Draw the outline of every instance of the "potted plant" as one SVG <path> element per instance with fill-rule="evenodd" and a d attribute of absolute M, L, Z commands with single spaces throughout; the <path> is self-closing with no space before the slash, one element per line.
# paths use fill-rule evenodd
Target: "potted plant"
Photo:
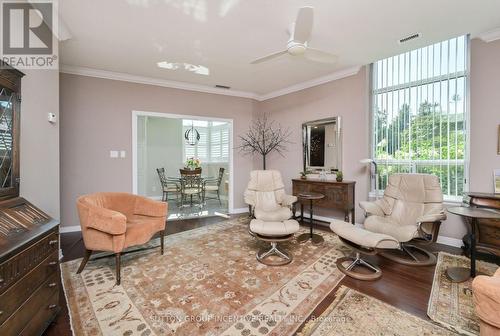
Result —
<path fill-rule="evenodd" d="M 336 181 L 338 182 L 342 182 L 343 180 L 343 175 L 342 171 L 338 171 L 336 174 Z"/>
<path fill-rule="evenodd" d="M 305 180 L 306 178 L 307 180 L 307 171 L 303 171 L 301 172 L 300 173 L 300 178 Z"/>
<path fill-rule="evenodd" d="M 201 161 L 198 159 L 193 157 L 188 159 L 187 159 L 185 164 L 186 168 L 193 170 L 200 167 L 201 165 Z"/>

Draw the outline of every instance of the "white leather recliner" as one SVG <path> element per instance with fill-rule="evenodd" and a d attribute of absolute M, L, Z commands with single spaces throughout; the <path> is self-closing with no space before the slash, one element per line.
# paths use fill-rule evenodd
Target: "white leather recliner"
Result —
<path fill-rule="evenodd" d="M 297 201 L 297 197 L 286 194 L 280 172 L 275 170 L 258 170 L 250 172 L 250 180 L 244 195 L 245 201 L 249 206 L 250 213 L 254 219 L 250 222 L 250 226 L 249 230 L 252 235 L 261 240 L 271 243 L 271 249 L 263 249 L 258 252 L 256 256 L 259 261 L 267 265 L 283 265 L 291 262 L 293 258 L 291 254 L 278 248 L 278 243 L 293 238 L 293 234 L 299 230 L 299 226 L 298 222 L 292 219 L 292 206 Z M 266 258 L 272 255 L 277 255 L 281 260 L 273 260 Z"/>
<path fill-rule="evenodd" d="M 360 202 L 360 207 L 365 210 L 367 217 L 364 223 L 364 228 L 369 231 L 388 235 L 396 239 L 401 244 L 399 249 L 412 259 L 390 252 L 380 253 L 386 257 L 400 263 L 411 265 L 434 265 L 437 259 L 434 255 L 423 249 L 406 243 L 417 239 L 428 243 L 436 241 L 441 223 L 446 217 L 443 205 L 443 197 L 438 177 L 430 174 L 394 174 L 389 176 L 388 184 L 385 190 L 383 198 L 374 202 Z M 416 255 L 414 251 L 427 257 L 423 260 Z"/>

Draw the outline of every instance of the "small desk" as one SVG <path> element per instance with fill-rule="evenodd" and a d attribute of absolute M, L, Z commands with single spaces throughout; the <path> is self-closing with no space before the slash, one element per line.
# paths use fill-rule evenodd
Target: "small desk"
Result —
<path fill-rule="evenodd" d="M 472 221 L 470 237 L 470 256 L 471 264 L 470 269 L 459 267 L 452 267 L 447 269 L 446 272 L 447 277 L 453 282 L 462 282 L 467 280 L 471 277 L 476 277 L 476 228 L 478 219 L 495 219 L 500 220 L 500 212 L 494 210 L 471 207 L 453 207 L 446 210 L 449 212 L 464 217 L 468 218 Z"/>
<path fill-rule="evenodd" d="M 326 197 L 316 201 L 315 206 L 330 209 L 336 209 L 344 211 L 345 221 L 349 221 L 349 218 L 354 225 L 355 221 L 355 181 L 344 181 L 340 182 L 317 179 L 301 179 L 297 178 L 292 180 L 293 188 L 293 195 L 296 196 L 301 193 L 313 192 L 322 194 Z"/>

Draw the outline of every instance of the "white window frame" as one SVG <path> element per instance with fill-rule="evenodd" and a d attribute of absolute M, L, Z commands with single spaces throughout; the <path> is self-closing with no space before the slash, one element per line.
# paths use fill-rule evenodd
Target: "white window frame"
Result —
<path fill-rule="evenodd" d="M 369 82 L 370 98 L 370 128 L 371 134 L 369 147 L 370 153 L 370 157 L 378 164 L 384 164 L 388 162 L 395 164 L 404 164 L 411 167 L 411 172 L 415 172 L 416 168 L 415 161 L 427 165 L 438 165 L 443 163 L 444 161 L 449 162 L 453 161 L 456 164 L 463 165 L 464 171 L 464 178 L 463 193 L 469 192 L 470 178 L 469 174 L 470 140 L 470 60 L 470 35 L 465 35 L 465 63 L 466 71 L 461 71 L 451 72 L 445 75 L 440 75 L 425 79 L 412 81 L 402 84 L 388 86 L 378 89 L 374 89 L 374 63 L 370 64 L 369 71 L 370 78 Z M 374 108 L 376 105 L 376 95 L 382 93 L 396 91 L 399 89 L 417 87 L 428 84 L 440 82 L 452 78 L 457 78 L 464 77 L 465 83 L 465 88 L 464 92 L 466 101 L 464 115 L 465 131 L 464 156 L 463 160 L 452 159 L 448 160 L 397 160 L 393 159 L 389 161 L 385 159 L 379 159 L 375 158 L 376 149 L 375 138 L 376 138 Z M 371 183 L 370 188 L 369 197 L 374 198 L 382 196 L 385 191 L 379 187 L 379 191 L 375 190 L 375 183 Z M 463 196 L 444 195 L 444 201 L 447 203 L 462 203 Z"/>

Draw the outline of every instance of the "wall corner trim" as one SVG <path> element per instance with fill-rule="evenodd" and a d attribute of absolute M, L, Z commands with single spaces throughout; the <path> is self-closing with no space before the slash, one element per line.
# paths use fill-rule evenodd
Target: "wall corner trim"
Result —
<path fill-rule="evenodd" d="M 362 66 L 356 66 L 340 70 L 325 76 L 320 77 L 290 86 L 285 88 L 261 95 L 252 92 L 232 90 L 220 89 L 204 85 L 181 82 L 149 77 L 92 68 L 78 66 L 66 65 L 62 64 L 59 71 L 62 73 L 114 80 L 165 87 L 211 94 L 215 94 L 245 98 L 253 99 L 258 101 L 262 101 L 299 91 L 340 79 L 357 74 Z"/>
<path fill-rule="evenodd" d="M 358 73 L 362 66 L 355 66 L 349 68 L 337 71 L 328 75 L 307 81 L 297 84 L 275 91 L 260 96 L 256 99 L 262 101 L 270 99 L 291 93 L 299 91 L 313 87 L 333 81 L 354 75 Z"/>
<path fill-rule="evenodd" d="M 485 42 L 489 43 L 490 42 L 500 39 L 500 28 L 497 28 L 492 30 L 478 34 L 477 38 L 478 37 Z"/>

